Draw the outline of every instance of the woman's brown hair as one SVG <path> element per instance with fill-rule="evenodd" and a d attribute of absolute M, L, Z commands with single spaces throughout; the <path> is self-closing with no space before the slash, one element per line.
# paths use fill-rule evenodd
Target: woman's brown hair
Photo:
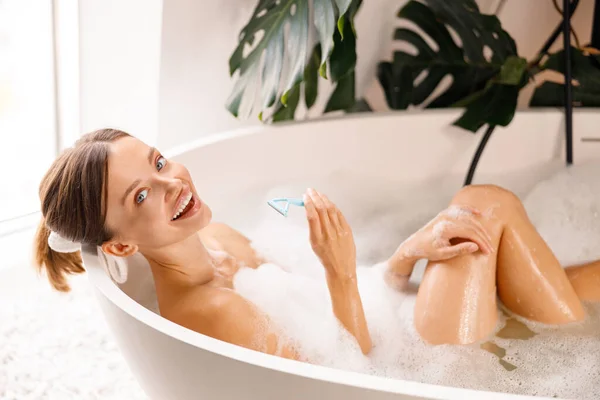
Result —
<path fill-rule="evenodd" d="M 105 225 L 109 146 L 111 142 L 130 135 L 122 131 L 111 129 L 103 129 L 83 135 L 73 147 L 65 150 L 53 163 L 41 182 L 39 190 L 42 216 L 35 238 L 35 262 L 40 272 L 45 271 L 52 286 L 59 291 L 68 292 L 70 288 L 66 280 L 67 275 L 85 272 L 80 252 L 70 253 L 61 253 L 53 251 L 48 244 L 49 232 L 54 231 L 66 239 L 85 244 L 100 245 L 112 237 Z"/>

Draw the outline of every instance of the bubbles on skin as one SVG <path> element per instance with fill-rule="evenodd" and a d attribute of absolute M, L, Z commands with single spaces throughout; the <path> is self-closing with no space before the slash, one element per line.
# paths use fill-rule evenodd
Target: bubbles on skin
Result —
<path fill-rule="evenodd" d="M 589 371 L 600 371 L 600 341 L 596 333 L 600 328 L 598 320 L 578 324 L 578 329 L 550 327 L 514 316 L 500 318 L 498 325 L 498 334 L 470 346 L 431 346 L 422 341 L 413 326 L 415 293 L 395 291 L 384 282 L 384 264 L 358 268 L 359 287 L 374 348 L 367 357 L 362 354 L 356 341 L 339 323 L 331 311 L 331 305 L 324 281 L 287 272 L 272 264 L 264 264 L 255 270 L 244 268 L 236 277 L 235 285 L 238 292 L 261 307 L 271 318 L 285 337 L 290 338 L 294 348 L 310 362 L 326 366 L 387 377 L 482 390 L 491 390 L 530 395 L 534 393 L 572 398 L 593 399 L 598 379 L 591 379 Z M 520 321 L 526 334 L 520 337 L 510 334 L 511 320 Z M 554 378 L 566 374 L 571 377 L 571 385 L 566 387 Z"/>
<path fill-rule="evenodd" d="M 244 233 L 253 239 L 256 250 L 274 262 L 253 270 L 243 268 L 235 277 L 236 290 L 266 312 L 281 331 L 293 339 L 294 346 L 312 362 L 327 366 L 381 376 L 471 389 L 587 400 L 598 399 L 600 376 L 600 304 L 586 306 L 587 318 L 582 322 L 558 327 L 535 323 L 518 316 L 500 313 L 496 333 L 479 342 L 466 346 L 429 346 L 419 336 L 412 325 L 416 291 L 410 282 L 400 290 L 392 289 L 385 281 L 385 264 L 375 264 L 391 255 L 397 246 L 447 205 L 454 194 L 454 185 L 445 196 L 438 195 L 437 186 L 416 191 L 407 190 L 405 186 L 382 183 L 370 177 L 364 181 L 353 175 L 345 187 L 341 178 L 330 184 L 310 182 L 338 204 L 353 228 L 359 260 L 358 283 L 374 348 L 366 358 L 354 340 L 340 325 L 333 314 L 322 267 L 311 252 L 303 212 L 292 212 L 287 219 L 266 209 L 259 221 Z M 600 259 L 600 222 L 591 217 L 592 203 L 599 204 L 600 190 L 597 180 L 598 165 L 583 171 L 583 175 L 554 178 L 551 184 L 541 183 L 525 201 L 527 211 L 540 231 L 553 249 L 556 244 L 576 263 L 590 256 Z M 290 193 L 301 193 L 308 184 L 300 181 L 297 186 L 274 188 L 263 196 L 269 198 Z M 502 357 L 480 348 L 487 341 L 497 347 Z M 481 210 L 483 218 L 494 218 L 495 207 Z M 576 201 L 572 194 L 582 192 L 586 195 Z M 371 183 L 376 196 L 367 197 Z M 576 225 L 586 218 L 590 220 L 583 225 Z M 398 192 L 385 192 L 386 187 Z M 575 185 L 566 178 L 580 182 Z M 257 204 L 265 203 L 261 197 Z"/>
<path fill-rule="evenodd" d="M 444 234 L 449 228 L 453 226 L 453 223 L 446 221 L 440 221 L 433 226 L 434 244 L 437 247 L 443 247 L 447 245 L 447 241 L 442 238 Z"/>
<path fill-rule="evenodd" d="M 441 213 L 450 218 L 458 220 L 462 217 L 469 216 L 473 215 L 473 213 L 467 209 L 464 208 L 457 205 L 452 205 Z"/>

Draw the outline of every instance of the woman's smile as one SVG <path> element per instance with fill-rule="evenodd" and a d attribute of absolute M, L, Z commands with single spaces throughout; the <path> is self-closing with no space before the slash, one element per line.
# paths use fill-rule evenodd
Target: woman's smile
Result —
<path fill-rule="evenodd" d="M 174 222 L 191 217 L 198 213 L 201 207 L 201 202 L 197 196 L 193 194 L 190 188 L 186 186 L 182 191 L 179 196 L 176 203 L 175 209 L 172 215 L 171 222 Z"/>

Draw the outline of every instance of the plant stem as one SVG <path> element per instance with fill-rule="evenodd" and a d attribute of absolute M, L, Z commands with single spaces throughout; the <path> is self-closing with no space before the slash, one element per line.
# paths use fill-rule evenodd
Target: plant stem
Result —
<path fill-rule="evenodd" d="M 569 0 L 563 0 L 563 37 L 565 72 L 564 99 L 565 107 L 566 149 L 566 159 L 567 165 L 571 165 L 573 161 L 572 115 L 573 111 L 572 107 L 572 81 L 571 58 L 570 31 L 571 27 L 570 20 L 571 16 Z"/>
<path fill-rule="evenodd" d="M 528 69 L 537 66 L 538 66 L 542 59 L 548 52 L 550 48 L 554 43 L 560 34 L 563 28 L 564 24 L 564 19 L 555 29 L 542 48 L 539 52 L 537 58 L 530 62 Z M 571 0 L 570 5 L 563 7 L 565 8 L 565 12 L 568 11 L 570 17 L 574 13 L 579 3 L 579 0 Z"/>
<path fill-rule="evenodd" d="M 591 42 L 591 47 L 598 49 L 600 49 L 600 0 L 595 1 L 594 9 L 593 22 Z"/>
<path fill-rule="evenodd" d="M 495 128 L 495 125 L 489 125 L 480 142 L 471 162 L 464 184 L 465 187 L 471 184 L 474 176 L 477 165 L 485 147 Z"/>

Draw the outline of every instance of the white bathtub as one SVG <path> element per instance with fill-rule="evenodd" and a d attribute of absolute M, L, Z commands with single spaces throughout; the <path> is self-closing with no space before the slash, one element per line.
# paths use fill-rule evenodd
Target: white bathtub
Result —
<path fill-rule="evenodd" d="M 451 127 L 450 123 L 458 115 L 453 110 L 410 114 L 368 115 L 238 131 L 206 138 L 166 153 L 170 157 L 185 164 L 191 171 L 200 194 L 213 210 L 215 219 L 235 224 L 240 218 L 255 218 L 247 209 L 266 206 L 238 196 L 247 189 L 281 185 L 292 179 L 309 182 L 324 172 L 342 171 L 407 183 L 440 178 L 453 181 L 458 190 L 480 137 Z M 541 399 L 532 397 L 460 389 L 366 375 L 281 359 L 228 344 L 186 329 L 167 320 L 140 304 L 153 304 L 151 275 L 142 258 L 130 262 L 129 281 L 119 287 L 105 274 L 94 252 L 85 250 L 84 262 L 105 317 L 130 368 L 144 390 L 154 400 L 185 400 L 208 399 L 262 400 L 339 399 L 347 400 L 430 399 Z M 564 160 L 562 114 L 558 111 L 538 111 L 518 114 L 508 129 L 498 130 L 491 139 L 479 165 L 475 181 L 498 183 L 522 193 L 550 172 L 547 165 L 555 166 Z M 580 141 L 581 137 L 591 137 L 600 119 L 591 112 L 580 112 L 575 115 L 575 161 L 580 162 L 593 157 L 597 151 L 595 142 Z M 514 174 L 520 171 L 527 173 L 516 180 Z"/>

